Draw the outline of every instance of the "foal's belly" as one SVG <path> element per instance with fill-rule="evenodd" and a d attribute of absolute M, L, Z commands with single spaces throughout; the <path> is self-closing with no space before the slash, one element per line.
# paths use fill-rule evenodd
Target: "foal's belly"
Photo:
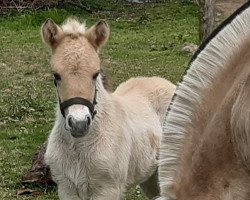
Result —
<path fill-rule="evenodd" d="M 128 178 L 127 180 L 128 184 L 137 184 L 141 183 L 145 181 L 154 174 L 157 169 L 158 156 L 160 143 L 161 133 L 162 135 L 162 129 L 160 124 L 159 119 L 156 114 L 152 112 L 148 112 L 141 116 L 137 116 L 137 120 L 135 120 L 136 126 L 133 126 L 131 137 L 133 137 L 133 142 L 131 146 L 131 157 L 128 169 Z"/>

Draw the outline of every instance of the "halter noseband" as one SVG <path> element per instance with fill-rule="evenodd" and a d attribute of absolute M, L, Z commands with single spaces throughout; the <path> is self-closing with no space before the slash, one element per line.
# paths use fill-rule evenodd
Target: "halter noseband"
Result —
<path fill-rule="evenodd" d="M 71 98 L 67 100 L 62 102 L 59 96 L 58 94 L 58 96 L 60 108 L 62 114 L 65 119 L 65 109 L 72 105 L 79 104 L 83 105 L 88 107 L 92 117 L 92 121 L 93 120 L 97 112 L 95 109 L 95 105 L 97 104 L 96 98 L 97 94 L 97 90 L 95 85 L 95 92 L 94 96 L 93 103 L 86 99 L 81 97 L 77 97 Z M 55 85 L 56 86 L 57 86 L 56 82 Z"/>

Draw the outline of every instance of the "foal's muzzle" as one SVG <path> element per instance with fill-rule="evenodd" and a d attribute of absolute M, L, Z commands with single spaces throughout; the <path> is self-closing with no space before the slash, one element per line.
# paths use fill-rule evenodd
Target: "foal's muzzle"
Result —
<path fill-rule="evenodd" d="M 88 133 L 89 127 L 96 113 L 95 108 L 94 110 L 95 101 L 92 103 L 86 99 L 80 97 L 76 97 L 67 100 L 63 102 L 60 102 L 60 106 L 61 112 L 64 117 L 66 121 L 66 126 L 65 124 L 66 129 L 70 131 L 71 135 L 76 138 L 82 137 L 86 135 Z M 77 109 L 73 111 L 71 111 L 71 109 L 76 107 L 79 106 L 83 108 L 81 109 Z M 68 110 L 67 117 L 65 111 L 65 110 Z"/>
<path fill-rule="evenodd" d="M 78 120 L 73 117 L 75 116 L 69 115 L 66 120 L 67 120 L 68 127 L 70 128 L 71 135 L 76 138 L 82 137 L 86 135 L 88 133 L 89 127 L 91 123 L 91 117 L 90 115 L 84 116 L 86 117 L 82 120 Z"/>

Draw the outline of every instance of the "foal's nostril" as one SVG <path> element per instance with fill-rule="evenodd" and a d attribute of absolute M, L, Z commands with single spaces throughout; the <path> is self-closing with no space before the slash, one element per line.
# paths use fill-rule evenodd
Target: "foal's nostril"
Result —
<path fill-rule="evenodd" d="M 73 125 L 73 117 L 71 115 L 68 119 L 68 123 L 69 127 L 71 127 L 72 129 Z"/>
<path fill-rule="evenodd" d="M 89 126 L 91 124 L 91 120 L 90 117 L 87 117 L 87 125 Z"/>

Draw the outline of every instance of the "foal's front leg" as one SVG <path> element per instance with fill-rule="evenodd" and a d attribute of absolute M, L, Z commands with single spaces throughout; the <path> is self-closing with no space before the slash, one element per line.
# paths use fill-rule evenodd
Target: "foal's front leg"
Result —
<path fill-rule="evenodd" d="M 115 188 L 106 186 L 107 187 L 102 188 L 98 191 L 97 192 L 97 193 L 92 195 L 92 198 L 91 196 L 90 200 L 121 200 L 123 192 L 124 188 L 123 190 L 124 187 L 119 187 Z"/>
<path fill-rule="evenodd" d="M 66 182 L 60 183 L 58 185 L 58 191 L 59 199 L 62 200 L 85 200 L 85 198 L 80 198 L 78 195 L 77 189 L 72 185 L 74 184 L 70 184 L 69 181 L 64 181 Z"/>

